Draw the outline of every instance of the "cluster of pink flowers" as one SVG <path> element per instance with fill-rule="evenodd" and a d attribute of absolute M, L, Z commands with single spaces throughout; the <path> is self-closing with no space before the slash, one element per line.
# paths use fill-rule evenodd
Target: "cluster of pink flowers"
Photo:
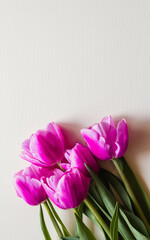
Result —
<path fill-rule="evenodd" d="M 86 168 L 85 163 L 97 174 L 99 171 L 99 165 L 97 159 L 104 160 L 109 160 L 123 156 L 127 149 L 128 143 L 128 131 L 126 121 L 122 119 L 115 128 L 114 122 L 111 116 L 107 116 L 99 123 L 95 124 L 91 127 L 80 130 L 88 146 L 84 146 L 78 143 L 71 149 L 65 149 L 65 143 L 64 138 L 60 129 L 54 122 L 50 123 L 45 130 L 39 130 L 28 139 L 23 142 L 22 147 L 21 157 L 30 163 L 30 166 L 20 171 L 14 175 L 14 186 L 18 196 L 25 200 L 29 205 L 37 205 L 45 201 L 48 196 L 52 202 L 62 209 L 75 208 L 86 198 L 88 191 L 91 178 L 89 173 Z"/>

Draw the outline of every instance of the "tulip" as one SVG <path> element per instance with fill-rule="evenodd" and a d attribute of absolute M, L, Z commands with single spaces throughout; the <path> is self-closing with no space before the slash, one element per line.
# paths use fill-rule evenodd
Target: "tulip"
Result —
<path fill-rule="evenodd" d="M 20 157 L 38 166 L 45 167 L 53 166 L 54 165 L 59 161 L 61 161 L 64 156 L 65 147 L 64 146 L 64 141 L 60 128 L 53 122 L 49 123 L 46 129 L 47 130 L 39 130 L 34 134 L 31 135 L 30 139 L 25 140 L 22 145 L 22 146 L 23 152 L 22 150 Z"/>
<path fill-rule="evenodd" d="M 47 178 L 46 177 L 42 177 L 41 179 L 42 185 L 45 191 L 50 199 L 54 204 L 60 208 L 64 209 L 75 208 L 80 205 L 83 200 L 85 199 L 88 192 L 90 182 L 90 178 L 83 175 L 77 168 L 73 168 L 64 172 L 59 169 L 54 169 L 54 171 L 51 171 L 51 176 Z"/>
<path fill-rule="evenodd" d="M 123 119 L 118 123 L 117 127 L 115 127 L 114 122 L 111 116 L 107 116 L 99 123 L 95 124 L 91 127 L 82 129 L 81 133 L 87 143 L 88 146 L 92 153 L 98 158 L 102 160 L 108 160 L 110 159 L 122 157 L 125 153 L 127 149 L 128 143 L 128 128 L 125 119 Z"/>
<path fill-rule="evenodd" d="M 40 168 L 34 165 L 30 165 L 30 166 L 20 171 L 14 175 L 13 180 L 14 185 L 17 195 L 29 204 L 34 206 L 39 204 L 46 200 L 46 194 L 44 190 L 40 181 L 40 178 L 43 176 L 48 176 L 50 169 L 46 168 Z"/>
<path fill-rule="evenodd" d="M 85 163 L 96 173 L 98 173 L 99 169 L 99 166 L 96 160 L 88 148 L 82 145 L 77 143 L 72 149 L 66 150 L 65 155 L 65 157 L 68 161 L 71 168 L 78 168 L 85 176 L 89 176 L 90 178 L 90 175 L 86 167 L 85 168 Z M 66 169 L 68 168 L 66 166 L 69 164 L 62 164 L 62 167 Z"/>

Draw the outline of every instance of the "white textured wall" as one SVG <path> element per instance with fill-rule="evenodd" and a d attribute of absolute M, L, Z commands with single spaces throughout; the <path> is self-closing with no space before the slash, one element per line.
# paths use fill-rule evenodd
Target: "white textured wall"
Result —
<path fill-rule="evenodd" d="M 18 157 L 22 141 L 39 128 L 43 127 L 52 120 L 63 125 L 69 132 L 73 132 L 76 140 L 80 137 L 79 129 L 100 120 L 105 114 L 112 114 L 116 119 L 123 116 L 127 118 L 130 130 L 130 140 L 129 149 L 127 153 L 128 161 L 139 177 L 147 190 L 150 179 L 149 169 L 150 165 L 150 0 L 144 0 L 37 0 L 0 0 L 0 99 L 1 103 L 0 110 L 0 147 L 0 154 L 1 158 L 0 175 L 1 184 L 0 193 L 0 239 L 13 240 L 39 240 L 44 239 L 41 233 L 38 215 L 38 207 L 30 207 L 22 200 L 17 197 L 12 185 L 12 177 L 13 173 L 26 166 L 25 162 Z M 71 227 L 70 212 L 60 212 L 67 225 Z M 53 240 L 58 240 L 52 227 L 51 228 Z M 92 230 L 96 235 L 96 228 Z"/>

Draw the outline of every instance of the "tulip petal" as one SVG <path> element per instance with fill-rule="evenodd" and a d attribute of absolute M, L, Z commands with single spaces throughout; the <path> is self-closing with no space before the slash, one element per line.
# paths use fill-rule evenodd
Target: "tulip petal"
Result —
<path fill-rule="evenodd" d="M 115 127 L 115 125 L 113 119 L 111 115 L 107 115 L 109 116 L 105 116 L 101 121 L 103 123 L 108 123 L 106 124 L 113 126 L 111 127 Z"/>
<path fill-rule="evenodd" d="M 51 173 L 49 172 L 53 170 L 52 166 L 51 168 L 49 167 L 50 168 L 46 167 L 46 168 L 41 167 L 31 164 L 30 166 L 25 168 L 22 173 L 22 175 L 26 176 L 30 176 L 30 178 L 34 178 L 39 180 L 42 179 L 40 178 L 44 176 L 46 177 Z"/>
<path fill-rule="evenodd" d="M 115 127 L 114 122 L 111 116 L 105 116 L 107 117 L 103 118 L 100 124 L 95 124 L 91 127 L 84 129 L 81 130 L 81 133 L 87 143 L 88 146 L 92 153 L 97 157 L 102 160 L 109 160 L 115 157 L 117 158 L 123 156 L 127 149 L 128 143 L 128 130 L 127 125 L 125 120 L 123 119 L 118 123 L 117 128 Z"/>
<path fill-rule="evenodd" d="M 64 174 L 64 172 L 59 169 L 54 169 L 54 171 L 51 171 L 51 174 L 49 178 L 47 178 L 47 182 L 49 187 L 54 186 L 52 188 L 55 190 L 56 189 L 59 182 L 61 178 Z"/>
<path fill-rule="evenodd" d="M 81 133 L 84 138 L 87 138 L 84 140 L 89 139 L 93 140 L 92 139 L 95 141 L 98 141 L 100 137 L 100 135 L 94 130 L 90 128 L 83 128 L 85 129 L 81 129 Z"/>
<path fill-rule="evenodd" d="M 43 178 L 41 179 L 42 185 L 48 196 L 54 204 L 63 209 L 75 208 L 76 207 L 84 200 L 88 192 L 90 182 L 90 178 L 85 176 L 76 168 L 69 170 L 65 172 L 59 171 L 58 170 L 53 172 L 55 174 L 49 178 Z"/>
<path fill-rule="evenodd" d="M 59 161 L 61 161 L 64 157 L 64 141 L 63 136 L 59 127 L 53 122 L 49 124 L 48 125 L 46 130 L 39 130 L 34 134 L 31 135 L 30 139 L 26 139 L 22 144 L 22 148 L 23 150 L 20 155 L 21 157 L 22 158 L 38 166 L 45 167 L 53 166 L 54 165 Z"/>
<path fill-rule="evenodd" d="M 69 170 L 71 168 L 71 164 L 69 163 L 60 163 L 60 166 L 65 170 Z"/>
<path fill-rule="evenodd" d="M 53 122 L 52 122 L 47 125 L 47 129 L 46 130 L 52 133 L 54 134 L 52 135 L 56 135 L 57 133 L 58 138 L 59 136 L 60 141 L 64 142 L 64 139 L 61 131 L 59 127 Z"/>
<path fill-rule="evenodd" d="M 100 136 L 101 138 L 102 134 L 101 128 L 99 123 L 95 123 L 97 124 L 92 124 L 94 125 L 90 128 L 88 129 L 91 129 L 95 131 L 95 132 L 99 134 L 99 138 Z"/>
<path fill-rule="evenodd" d="M 64 155 L 68 162 L 70 163 L 70 157 L 72 150 L 71 149 L 67 149 Z"/>
<path fill-rule="evenodd" d="M 83 129 L 82 128 L 81 133 L 87 143 L 88 146 L 92 153 L 98 158 L 102 160 L 107 160 L 112 158 L 112 154 L 110 152 L 110 145 L 106 143 L 105 139 L 102 137 L 101 136 L 98 140 L 98 135 L 95 131 L 88 129 Z"/>
<path fill-rule="evenodd" d="M 37 205 L 46 200 L 46 194 L 42 186 L 41 182 L 36 179 L 32 179 L 28 176 L 22 176 L 16 175 L 18 176 L 14 176 L 14 186 L 16 190 L 16 191 L 22 199 L 23 198 L 28 204 L 33 205 Z"/>
<path fill-rule="evenodd" d="M 125 120 L 126 119 L 123 119 L 118 123 L 117 128 L 117 138 L 116 142 L 117 148 L 115 152 L 115 157 L 118 158 L 124 155 L 127 149 L 128 145 L 128 129 L 127 124 Z"/>
<path fill-rule="evenodd" d="M 112 143 L 116 141 L 117 133 L 117 131 L 115 127 L 114 122 L 111 116 L 107 116 L 104 118 L 103 119 L 100 124 L 101 134 L 107 143 L 111 145 Z"/>
<path fill-rule="evenodd" d="M 71 167 L 74 168 L 76 167 L 77 168 L 86 176 L 89 176 L 90 178 L 90 175 L 85 166 L 85 162 L 95 173 L 98 173 L 99 169 L 99 166 L 96 160 L 93 156 L 88 148 L 82 145 L 77 143 L 74 147 L 74 148 L 71 149 L 69 159 L 68 159 L 71 164 Z"/>
<path fill-rule="evenodd" d="M 44 159 L 44 163 L 48 165 L 53 165 L 60 161 L 63 156 L 63 148 L 61 148 L 61 144 L 59 140 L 52 133 L 44 131 L 39 131 L 31 137 L 30 146 L 31 152 L 34 157 L 34 158 L 38 159 L 42 162 Z"/>
<path fill-rule="evenodd" d="M 26 139 L 22 144 L 22 149 L 23 149 L 28 152 L 30 153 L 29 144 L 30 146 L 30 139 Z"/>
<path fill-rule="evenodd" d="M 47 167 L 47 164 L 43 162 L 42 162 L 39 160 L 35 158 L 29 153 L 25 151 L 23 151 L 20 153 L 20 157 L 25 160 L 35 165 L 43 167 Z"/>
<path fill-rule="evenodd" d="M 63 208 L 68 209 L 77 207 L 85 198 L 88 192 L 90 182 L 90 178 L 85 176 L 76 168 L 74 168 L 64 174 L 64 175 L 60 180 L 57 189 L 57 195 Z M 80 189 L 79 187 L 80 185 Z M 65 193 L 67 194 L 64 194 Z"/>
<path fill-rule="evenodd" d="M 57 197 L 56 192 L 55 194 L 55 190 L 50 187 L 46 178 L 44 176 L 42 179 L 41 177 L 41 182 L 44 189 L 47 195 L 51 200 L 57 207 L 62 208 L 58 198 Z"/>

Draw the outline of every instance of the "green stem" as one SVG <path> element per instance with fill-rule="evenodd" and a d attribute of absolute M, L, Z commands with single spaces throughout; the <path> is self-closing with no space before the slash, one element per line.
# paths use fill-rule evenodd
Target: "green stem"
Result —
<path fill-rule="evenodd" d="M 89 209 L 100 224 L 104 230 L 107 234 L 109 238 L 111 238 L 110 233 L 109 227 L 107 225 L 101 216 L 95 208 L 88 198 L 87 196 L 86 199 L 84 201 L 85 204 Z"/>
<path fill-rule="evenodd" d="M 76 208 L 74 208 L 74 213 L 80 218 L 79 214 Z"/>
<path fill-rule="evenodd" d="M 119 164 L 120 163 L 116 160 L 118 159 L 116 159 L 114 157 L 113 162 L 118 172 L 121 177 L 127 191 L 129 195 L 132 200 L 135 207 L 138 213 L 146 227 L 149 233 L 150 233 L 150 226 L 138 202 L 130 185 L 130 184 L 127 179 Z"/>
<path fill-rule="evenodd" d="M 67 171 L 58 163 L 57 162 L 58 167 L 64 172 Z"/>
<path fill-rule="evenodd" d="M 59 238 L 63 236 L 63 234 L 54 216 L 53 215 L 53 214 L 50 209 L 46 201 L 43 203 L 46 209 L 53 224 Z"/>
<path fill-rule="evenodd" d="M 45 240 L 52 240 L 48 231 L 47 226 L 46 226 L 44 217 L 42 207 L 40 203 L 40 222 L 42 231 L 45 238 Z"/>
<path fill-rule="evenodd" d="M 71 238 L 71 236 L 69 232 L 66 227 L 57 213 L 50 200 L 47 198 L 47 199 L 49 206 L 51 209 L 55 217 L 58 221 L 62 227 L 63 231 L 65 235 L 66 236 L 70 236 Z"/>

